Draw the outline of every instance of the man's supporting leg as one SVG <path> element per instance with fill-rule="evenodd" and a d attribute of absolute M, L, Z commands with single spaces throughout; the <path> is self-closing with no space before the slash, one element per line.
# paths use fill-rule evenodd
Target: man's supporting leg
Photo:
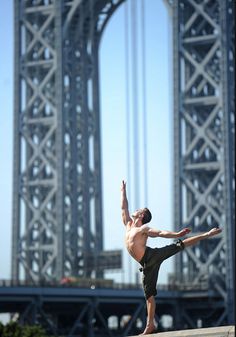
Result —
<path fill-rule="evenodd" d="M 156 328 L 155 318 L 154 320 L 155 314 L 156 304 L 154 296 L 150 296 L 146 301 L 147 311 L 147 322 L 146 327 L 144 331 L 141 335 L 144 335 L 152 333 L 157 327 Z"/>
<path fill-rule="evenodd" d="M 196 244 L 200 241 L 204 239 L 206 239 L 218 234 L 222 232 L 222 230 L 218 228 L 214 228 L 209 231 L 195 236 L 184 239 L 183 242 L 185 246 L 186 247 L 191 246 Z"/>

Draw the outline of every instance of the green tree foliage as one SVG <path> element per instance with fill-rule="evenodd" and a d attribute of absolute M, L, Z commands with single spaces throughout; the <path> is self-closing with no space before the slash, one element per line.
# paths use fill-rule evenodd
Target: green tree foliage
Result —
<path fill-rule="evenodd" d="M 48 337 L 46 333 L 42 327 L 38 326 L 27 326 L 29 325 L 24 326 L 20 326 L 17 322 L 12 322 L 12 321 L 8 323 L 4 326 L 0 321 L 0 337 Z"/>
<path fill-rule="evenodd" d="M 22 337 L 47 337 L 46 333 L 45 333 L 44 329 L 39 326 L 25 326 L 23 330 L 23 334 Z"/>
<path fill-rule="evenodd" d="M 22 327 L 17 324 L 19 323 L 13 322 L 12 321 L 10 322 L 4 327 L 3 332 L 3 336 L 1 337 L 22 337 Z"/>
<path fill-rule="evenodd" d="M 0 336 L 4 335 L 3 334 L 4 326 L 0 321 Z"/>

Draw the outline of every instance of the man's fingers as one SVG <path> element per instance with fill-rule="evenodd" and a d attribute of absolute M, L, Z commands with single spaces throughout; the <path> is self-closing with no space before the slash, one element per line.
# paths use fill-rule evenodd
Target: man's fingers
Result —
<path fill-rule="evenodd" d="M 191 229 L 189 228 L 184 228 L 186 229 L 182 229 L 184 230 L 182 231 L 184 235 L 190 233 L 191 231 Z"/>
<path fill-rule="evenodd" d="M 124 189 L 126 188 L 126 183 L 123 179 L 122 181 L 122 185 L 121 188 Z"/>

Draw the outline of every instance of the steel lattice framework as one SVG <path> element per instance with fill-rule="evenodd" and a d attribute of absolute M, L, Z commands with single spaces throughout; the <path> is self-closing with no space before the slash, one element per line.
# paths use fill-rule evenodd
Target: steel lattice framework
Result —
<path fill-rule="evenodd" d="M 99 258 L 103 250 L 100 125 L 98 47 L 103 30 L 111 15 L 124 0 L 15 0 L 15 50 L 14 187 L 12 269 L 12 276 L 15 281 L 21 278 L 35 282 L 42 280 L 58 280 L 65 275 L 74 275 L 84 277 L 103 277 L 103 272 L 99 267 Z M 234 19 L 234 1 L 206 0 L 177 0 L 167 2 L 173 19 L 174 111 L 174 134 L 175 154 L 174 163 L 175 185 L 175 227 L 177 231 L 183 225 L 191 225 L 194 234 L 216 226 L 224 228 L 221 236 L 204 242 L 178 256 L 176 262 L 176 282 L 189 282 L 195 285 L 207 279 L 209 286 L 223 299 L 225 310 L 214 316 L 212 308 L 212 319 L 218 324 L 233 321 L 234 295 L 234 171 L 234 37 L 233 33 Z M 191 323 L 191 314 L 186 312 L 182 315 Z"/>
<path fill-rule="evenodd" d="M 216 320 L 217 324 L 222 323 L 229 314 L 231 323 L 234 319 L 234 264 L 235 260 L 233 239 L 235 222 L 234 215 L 234 137 L 235 133 L 234 124 L 234 30 L 234 1 L 188 0 L 181 0 L 170 3 L 173 16 L 174 98 L 174 133 L 175 155 L 174 161 L 175 183 L 175 211 L 174 215 L 176 231 L 184 225 L 190 225 L 194 233 L 204 232 L 213 227 L 221 227 L 223 232 L 221 237 L 215 237 L 210 240 L 202 242 L 176 257 L 176 275 L 179 282 L 189 282 L 195 284 L 202 280 L 207 278 L 210 288 L 219 293 L 225 304 L 225 311 Z"/>
<path fill-rule="evenodd" d="M 65 275 L 102 277 L 102 271 L 98 267 L 98 259 L 103 247 L 101 171 L 98 76 L 98 45 L 105 24 L 118 5 L 120 1 L 65 1 L 21 1 L 15 0 L 15 137 L 14 148 L 14 194 L 12 271 L 13 279 L 25 278 L 32 281 L 58 279 Z"/>

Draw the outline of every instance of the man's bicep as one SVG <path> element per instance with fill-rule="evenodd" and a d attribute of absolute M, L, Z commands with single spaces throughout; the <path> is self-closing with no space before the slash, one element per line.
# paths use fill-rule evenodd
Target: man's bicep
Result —
<path fill-rule="evenodd" d="M 130 215 L 128 209 L 122 209 L 122 218 L 124 225 L 127 225 L 128 222 L 131 221 Z"/>
<path fill-rule="evenodd" d="M 158 237 L 160 233 L 160 230 L 152 228 L 149 228 L 148 231 L 148 233 L 147 233 L 149 237 Z"/>

